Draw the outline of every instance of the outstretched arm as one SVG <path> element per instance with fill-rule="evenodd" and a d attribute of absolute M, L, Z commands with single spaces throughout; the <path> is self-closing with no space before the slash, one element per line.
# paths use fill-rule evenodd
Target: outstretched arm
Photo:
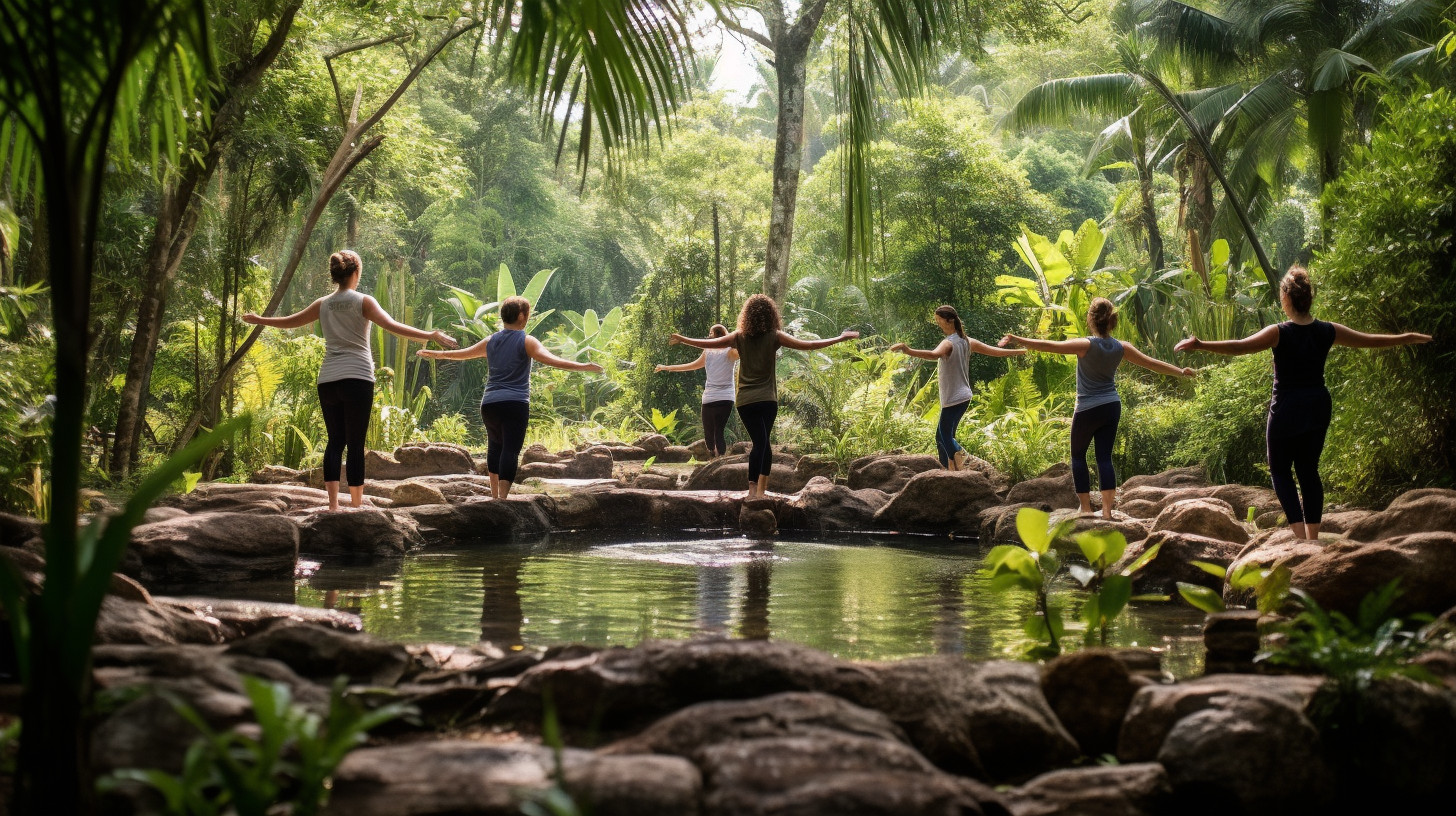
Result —
<path fill-rule="evenodd" d="M 909 356 L 925 360 L 936 360 L 948 356 L 951 351 L 951 343 L 946 339 L 934 349 L 928 350 L 911 349 L 906 343 L 895 343 L 888 350 L 901 352 Z"/>
<path fill-rule="evenodd" d="M 1191 368 L 1180 368 L 1168 363 L 1148 356 L 1130 344 L 1123 342 L 1124 356 L 1127 361 L 1149 370 L 1173 376 L 1183 376 L 1192 377 L 1197 372 Z"/>
<path fill-rule="evenodd" d="M 803 340 L 781 330 L 777 332 L 777 340 L 781 346 L 793 349 L 806 351 L 822 349 L 847 340 L 858 338 L 860 333 L 856 331 L 844 331 L 838 337 L 815 340 Z"/>
<path fill-rule="evenodd" d="M 735 331 L 722 337 L 716 338 L 691 338 L 675 333 L 670 336 L 669 345 L 683 344 L 700 349 L 721 349 L 733 346 L 739 333 Z"/>
<path fill-rule="evenodd" d="M 421 349 L 416 352 L 417 356 L 432 359 L 457 360 L 464 360 L 487 357 L 486 345 L 488 337 L 468 347 L 450 351 L 445 351 L 426 349 Z"/>
<path fill-rule="evenodd" d="M 1184 339 L 1175 346 L 1175 350 L 1180 352 L 1197 350 L 1232 356 L 1246 355 L 1273 348 L 1277 345 L 1279 336 L 1278 325 L 1270 325 L 1252 335 L 1239 340 L 1215 341 L 1205 341 L 1193 336 Z"/>
<path fill-rule="evenodd" d="M 688 363 L 672 365 L 664 364 L 659 364 L 655 366 L 654 371 L 659 372 L 665 371 L 670 372 L 684 372 L 704 368 L 706 360 L 706 354 L 701 354 L 693 361 Z"/>
<path fill-rule="evenodd" d="M 603 367 L 597 364 L 576 362 L 560 357 L 551 352 L 536 338 L 527 335 L 525 343 L 526 352 L 532 359 L 543 364 L 566 370 L 600 373 L 604 371 Z"/>
<path fill-rule="evenodd" d="M 1335 330 L 1335 344 L 1357 348 L 1382 348 L 1403 345 L 1430 343 L 1432 338 L 1430 335 L 1411 332 L 1400 334 L 1369 334 L 1357 331 L 1338 323 L 1333 323 Z"/>
<path fill-rule="evenodd" d="M 288 329 L 302 327 L 318 320 L 320 307 L 318 299 L 311 304 L 295 314 L 278 317 L 264 317 L 250 312 L 245 314 L 241 317 L 242 321 L 249 324 Z"/>
<path fill-rule="evenodd" d="M 458 347 L 458 343 L 451 337 L 438 330 L 428 331 L 409 326 L 394 320 L 378 303 L 372 296 L 365 296 L 363 300 L 363 315 L 369 320 L 394 335 L 427 343 L 433 341 L 452 349 Z"/>
<path fill-rule="evenodd" d="M 1012 345 L 1020 345 L 1026 349 L 1050 353 L 1083 355 L 1090 346 L 1090 341 L 1085 338 L 1078 338 L 1061 341 L 1049 341 L 1022 337 L 1011 334 L 1007 334 L 998 342 L 998 346 L 1005 347 Z"/>
<path fill-rule="evenodd" d="M 976 339 L 969 339 L 969 348 L 972 353 L 977 353 L 994 357 L 1003 357 L 1024 356 L 1027 349 L 1008 349 L 990 345 Z"/>

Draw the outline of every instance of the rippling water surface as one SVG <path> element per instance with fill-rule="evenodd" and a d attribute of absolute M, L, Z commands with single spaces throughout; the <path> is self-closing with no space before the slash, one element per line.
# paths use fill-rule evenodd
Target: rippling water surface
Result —
<path fill-rule="evenodd" d="M 557 535 L 533 542 L 438 545 L 395 560 L 353 565 L 342 559 L 321 559 L 292 586 L 255 587 L 244 595 L 356 611 L 369 632 L 399 641 L 468 644 L 484 639 L 509 648 L 576 642 L 598 645 L 629 645 L 652 638 L 734 637 L 793 641 L 849 659 L 885 659 L 949 653 L 978 659 L 1017 656 L 1030 643 L 1022 628 L 1032 601 L 1025 593 L 993 593 L 981 574 L 985 550 L 973 544 L 912 537 L 854 537 L 832 542 L 712 537 L 616 540 L 585 534 Z M 1135 604 L 1110 631 L 1109 645 L 1153 647 L 1164 651 L 1164 670 L 1181 677 L 1201 671 L 1200 613 L 1174 602 Z M 1075 618 L 1081 595 L 1069 582 L 1054 593 L 1064 606 L 1072 646 L 1082 643 Z"/>

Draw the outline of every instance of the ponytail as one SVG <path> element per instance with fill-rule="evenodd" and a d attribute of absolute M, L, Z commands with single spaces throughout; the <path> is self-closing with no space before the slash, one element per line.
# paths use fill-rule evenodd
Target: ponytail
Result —
<path fill-rule="evenodd" d="M 961 320 L 958 315 L 957 311 L 950 305 L 941 305 L 935 310 L 934 314 L 939 317 L 952 323 L 957 334 L 963 338 L 968 339 Z"/>

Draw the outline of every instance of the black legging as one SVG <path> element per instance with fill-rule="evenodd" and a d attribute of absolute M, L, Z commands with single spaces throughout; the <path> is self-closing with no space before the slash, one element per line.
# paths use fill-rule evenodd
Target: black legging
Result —
<path fill-rule="evenodd" d="M 756 484 L 760 476 L 769 476 L 772 465 L 772 452 L 770 442 L 771 433 L 778 409 L 777 401 L 761 401 L 744 405 L 738 406 L 737 411 L 751 440 L 748 476 L 750 484 Z"/>
<path fill-rule="evenodd" d="M 1319 392 L 1290 394 L 1278 398 L 1277 411 L 1271 411 L 1266 426 L 1266 449 L 1272 484 L 1288 522 L 1317 524 L 1321 522 L 1324 494 L 1318 467 L 1331 415 L 1331 405 L 1328 392 L 1320 388 Z"/>
<path fill-rule="evenodd" d="M 347 446 L 347 484 L 352 487 L 362 486 L 365 481 L 365 442 L 372 409 L 373 381 L 355 378 L 319 383 L 317 387 L 327 438 L 323 461 L 324 482 L 340 482 L 341 461 Z"/>
<path fill-rule="evenodd" d="M 1071 428 L 1071 463 L 1075 492 L 1081 494 L 1090 492 L 1090 476 L 1086 456 L 1089 442 L 1095 443 L 1094 447 L 1099 479 L 1099 489 L 1105 491 L 1117 488 L 1112 458 L 1112 449 L 1121 413 L 1121 402 L 1111 402 L 1074 413 Z"/>
<path fill-rule="evenodd" d="M 708 402 L 702 404 L 702 420 L 705 443 L 711 454 L 715 456 L 723 454 L 726 450 L 725 429 L 731 415 L 734 404 L 733 399 Z"/>
<path fill-rule="evenodd" d="M 514 483 L 517 475 L 519 457 L 523 446 L 529 419 L 529 401 L 504 401 L 481 404 L 482 421 L 487 431 L 488 442 L 487 453 L 487 470 L 503 481 Z"/>

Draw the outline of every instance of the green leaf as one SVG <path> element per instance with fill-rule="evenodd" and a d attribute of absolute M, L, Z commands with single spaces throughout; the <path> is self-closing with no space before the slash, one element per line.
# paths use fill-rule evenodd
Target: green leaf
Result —
<path fill-rule="evenodd" d="M 1047 530 L 1050 517 L 1048 513 L 1034 508 L 1027 507 L 1019 509 L 1016 519 L 1016 525 L 1019 536 L 1029 549 L 1035 552 L 1045 552 L 1049 547 L 1051 542 L 1047 535 Z"/>
<path fill-rule="evenodd" d="M 1109 622 L 1113 620 L 1120 614 L 1132 597 L 1132 580 L 1125 576 L 1116 575 L 1107 577 L 1100 592 L 1100 604 L 1103 617 Z"/>
<path fill-rule="evenodd" d="M 1288 566 L 1278 563 L 1258 584 L 1255 591 L 1256 599 L 1256 606 L 1259 611 L 1266 614 L 1277 612 L 1284 604 L 1290 594 L 1292 573 Z"/>
<path fill-rule="evenodd" d="M 498 265 L 497 276 L 497 295 L 496 299 L 497 303 L 504 302 L 507 298 L 516 296 L 516 288 L 510 270 L 504 262 Z"/>
<path fill-rule="evenodd" d="M 1162 541 L 1150 547 L 1137 557 L 1134 561 L 1121 571 L 1121 575 L 1130 576 L 1134 574 L 1156 558 L 1161 548 Z"/>
<path fill-rule="evenodd" d="M 538 271 L 528 283 L 523 296 L 532 304 L 533 310 L 538 306 L 546 288 L 554 277 L 556 269 Z"/>
<path fill-rule="evenodd" d="M 1177 587 L 1180 595 L 1191 605 L 1198 609 L 1210 614 L 1225 611 L 1226 608 L 1220 594 L 1204 586 L 1182 582 L 1177 582 Z"/>
<path fill-rule="evenodd" d="M 1256 562 L 1250 561 L 1242 564 L 1228 573 L 1227 578 L 1229 584 L 1232 589 L 1239 591 L 1255 588 L 1264 578 L 1268 572 L 1263 565 Z"/>
<path fill-rule="evenodd" d="M 1190 560 L 1189 564 L 1217 578 L 1222 579 L 1226 577 L 1227 568 L 1221 565 L 1205 561 L 1197 560 Z"/>

